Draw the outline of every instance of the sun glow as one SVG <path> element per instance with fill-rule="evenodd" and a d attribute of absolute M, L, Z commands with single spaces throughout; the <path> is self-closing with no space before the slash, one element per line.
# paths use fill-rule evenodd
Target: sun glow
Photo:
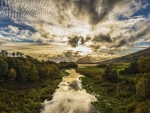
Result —
<path fill-rule="evenodd" d="M 73 52 L 81 51 L 80 52 L 82 53 L 80 53 L 82 56 L 92 53 L 92 52 L 91 48 L 90 48 L 83 46 L 79 45 L 78 47 L 74 48 L 72 48 Z"/>

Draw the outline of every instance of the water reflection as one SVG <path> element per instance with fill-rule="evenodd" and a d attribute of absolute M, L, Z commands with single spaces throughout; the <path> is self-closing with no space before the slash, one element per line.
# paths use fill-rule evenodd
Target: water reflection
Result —
<path fill-rule="evenodd" d="M 94 95 L 91 95 L 86 92 L 82 87 L 80 77 L 83 75 L 78 75 L 80 74 L 76 73 L 74 69 L 70 69 L 72 70 L 66 70 L 71 74 L 68 76 L 63 78 L 62 82 L 60 82 L 59 87 L 55 92 L 54 95 L 53 99 L 50 101 L 45 100 L 43 104 L 44 106 L 44 108 L 42 112 L 40 113 L 100 113 L 91 105 L 91 101 L 92 102 L 96 101 L 96 99 Z"/>

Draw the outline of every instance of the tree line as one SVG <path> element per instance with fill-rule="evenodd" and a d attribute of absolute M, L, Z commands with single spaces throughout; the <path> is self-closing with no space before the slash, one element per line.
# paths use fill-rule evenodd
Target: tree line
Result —
<path fill-rule="evenodd" d="M 6 50 L 1 50 L 0 52 L 0 56 L 5 57 L 25 57 L 25 55 L 23 53 L 19 52 L 9 52 Z"/>
<path fill-rule="evenodd" d="M 41 61 L 37 59 L 27 55 L 26 58 L 22 57 L 9 57 L 1 56 L 0 59 L 0 81 L 16 81 L 20 83 L 33 82 L 35 82 L 39 80 L 40 79 L 48 78 L 53 77 L 58 77 L 60 70 L 60 69 L 67 68 L 73 68 L 78 66 L 75 63 L 71 62 L 63 62 L 57 63 L 52 61 L 46 60 L 41 60 Z"/>
<path fill-rule="evenodd" d="M 53 76 L 58 76 L 59 74 L 59 70 L 58 66 L 54 63 L 44 62 L 38 60 L 31 57 L 26 58 L 18 57 L 1 57 L 0 60 L 0 75 L 1 81 L 16 81 L 22 83 L 38 81 L 39 79 L 46 78 Z"/>
<path fill-rule="evenodd" d="M 135 77 L 135 83 L 136 93 L 138 97 L 143 98 L 149 98 L 150 96 L 150 89 L 149 91 L 150 83 L 150 56 L 146 56 L 148 57 L 144 57 L 138 58 L 140 59 L 136 62 L 131 63 L 130 66 L 119 72 L 120 74 L 125 76 L 130 75 L 136 76 Z"/>

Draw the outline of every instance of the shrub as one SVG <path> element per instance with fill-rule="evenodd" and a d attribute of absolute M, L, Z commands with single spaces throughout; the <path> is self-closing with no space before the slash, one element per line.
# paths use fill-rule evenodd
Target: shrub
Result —
<path fill-rule="evenodd" d="M 138 97 L 143 98 L 149 97 L 150 93 L 150 88 L 149 90 L 150 84 L 150 73 L 146 73 L 142 74 L 137 74 L 136 77 L 136 93 Z"/>
<path fill-rule="evenodd" d="M 8 70 L 8 65 L 6 61 L 0 58 L 0 75 L 4 76 L 5 75 L 7 74 Z"/>
<path fill-rule="evenodd" d="M 118 78 L 118 74 L 115 66 L 111 65 L 107 66 L 103 74 L 102 75 L 102 79 L 105 81 L 113 82 L 117 82 Z"/>
<path fill-rule="evenodd" d="M 8 79 L 11 80 L 15 80 L 15 79 L 17 75 L 16 70 L 15 70 L 12 68 L 11 68 L 8 74 Z"/>

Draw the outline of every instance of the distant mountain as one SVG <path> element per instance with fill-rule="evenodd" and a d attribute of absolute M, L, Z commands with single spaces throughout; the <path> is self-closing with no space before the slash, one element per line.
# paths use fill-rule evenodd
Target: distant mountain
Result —
<path fill-rule="evenodd" d="M 138 60 L 141 56 L 150 56 L 150 47 L 148 48 L 147 48 L 143 50 L 137 52 L 124 56 L 112 59 L 108 60 L 106 60 L 98 63 L 108 64 L 111 63 L 127 62 L 134 62 Z"/>
<path fill-rule="evenodd" d="M 90 57 L 89 56 L 85 56 L 87 57 L 79 58 L 76 62 L 76 63 L 81 64 L 87 64 L 90 63 L 88 64 L 94 63 Z"/>

